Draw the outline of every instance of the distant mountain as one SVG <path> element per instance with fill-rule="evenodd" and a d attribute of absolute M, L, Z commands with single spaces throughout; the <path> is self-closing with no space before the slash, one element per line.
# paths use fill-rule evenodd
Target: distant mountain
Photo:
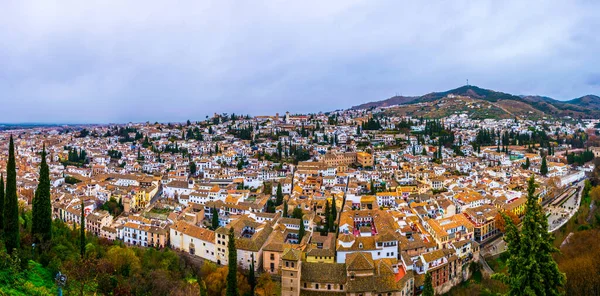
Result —
<path fill-rule="evenodd" d="M 352 107 L 351 109 L 353 110 L 368 109 L 374 107 L 385 107 L 404 104 L 405 104 L 409 103 L 420 97 L 418 97 L 395 96 L 388 99 L 374 102 L 371 102 Z"/>
<path fill-rule="evenodd" d="M 599 109 L 600 109 L 600 97 L 599 97 L 595 95 L 588 95 L 568 101 L 566 103 L 572 104 L 588 108 Z"/>
<path fill-rule="evenodd" d="M 568 101 L 560 101 L 548 97 L 533 95 L 519 96 L 502 92 L 486 89 L 470 85 L 466 85 L 458 88 L 442 92 L 434 92 L 415 97 L 402 97 L 396 96 L 385 100 L 367 103 L 352 107 L 352 109 L 366 109 L 374 107 L 386 107 L 398 105 L 407 105 L 419 103 L 428 103 L 435 102 L 448 97 L 448 95 L 466 96 L 475 99 L 490 102 L 492 107 L 496 107 L 502 110 L 509 115 L 513 115 L 512 109 L 521 116 L 526 116 L 526 114 L 519 113 L 520 110 L 526 110 L 528 114 L 535 114 L 536 117 L 543 116 L 550 116 L 555 117 L 570 116 L 576 118 L 600 118 L 600 97 L 593 95 L 588 95 Z"/>

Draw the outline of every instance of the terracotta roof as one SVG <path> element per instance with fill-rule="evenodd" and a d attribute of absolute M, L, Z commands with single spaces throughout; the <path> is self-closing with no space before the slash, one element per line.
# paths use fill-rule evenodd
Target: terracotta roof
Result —
<path fill-rule="evenodd" d="M 302 251 L 290 248 L 285 250 L 281 258 L 283 260 L 297 261 L 300 260 L 301 256 L 301 252 Z"/>
<path fill-rule="evenodd" d="M 349 271 L 353 271 L 372 270 L 374 267 L 374 263 L 370 252 L 357 252 L 346 255 L 346 264 Z"/>
<path fill-rule="evenodd" d="M 214 242 L 215 236 L 215 232 L 208 229 L 199 227 L 179 220 L 176 224 L 171 226 L 170 228 L 190 236 L 201 240 L 210 242 Z"/>
<path fill-rule="evenodd" d="M 315 263 L 303 262 L 302 267 L 301 280 L 306 282 L 329 283 L 345 284 L 346 280 L 346 265 L 338 263 Z M 305 291 L 302 291 L 303 296 Z"/>

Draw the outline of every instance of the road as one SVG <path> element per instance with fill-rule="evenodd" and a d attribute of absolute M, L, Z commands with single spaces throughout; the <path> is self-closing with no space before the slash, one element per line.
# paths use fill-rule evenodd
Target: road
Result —
<path fill-rule="evenodd" d="M 480 246 L 480 252 L 482 256 L 494 256 L 499 254 L 505 251 L 506 249 L 506 244 L 503 238 L 503 235 L 501 235 L 496 238 L 490 241 L 486 242 Z"/>
<path fill-rule="evenodd" d="M 554 232 L 568 222 L 568 221 L 577 211 L 581 203 L 582 196 L 585 179 L 576 184 L 577 192 L 573 195 L 560 206 L 554 207 L 550 206 L 544 207 L 545 211 L 550 213 L 549 217 L 548 215 L 549 232 Z"/>
<path fill-rule="evenodd" d="M 490 276 L 495 273 L 494 272 L 491 268 L 487 263 L 484 257 L 482 256 L 480 256 L 479 262 L 480 262 L 483 268 L 483 271 L 489 276 Z"/>

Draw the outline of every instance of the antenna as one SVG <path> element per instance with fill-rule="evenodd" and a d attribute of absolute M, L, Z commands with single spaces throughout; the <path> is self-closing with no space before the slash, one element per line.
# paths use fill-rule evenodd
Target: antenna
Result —
<path fill-rule="evenodd" d="M 467 78 L 466 81 L 466 85 L 469 86 L 469 82 Z"/>

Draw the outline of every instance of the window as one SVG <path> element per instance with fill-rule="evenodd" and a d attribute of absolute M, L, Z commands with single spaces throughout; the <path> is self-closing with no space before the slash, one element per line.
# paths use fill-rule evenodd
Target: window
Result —
<path fill-rule="evenodd" d="M 305 281 L 303 286 L 305 287 L 303 288 L 307 288 L 307 283 Z"/>
<path fill-rule="evenodd" d="M 275 257 L 273 253 L 270 254 L 270 259 L 273 260 L 275 259 Z"/>
<path fill-rule="evenodd" d="M 315 287 L 317 289 L 319 289 L 319 284 L 316 284 Z"/>
<path fill-rule="evenodd" d="M 331 290 L 331 286 L 329 283 L 327 286 L 327 290 Z"/>
<path fill-rule="evenodd" d="M 340 285 L 340 290 L 343 290 L 343 284 Z"/>
<path fill-rule="evenodd" d="M 289 267 L 289 263 L 287 260 L 285 263 L 286 267 Z"/>

